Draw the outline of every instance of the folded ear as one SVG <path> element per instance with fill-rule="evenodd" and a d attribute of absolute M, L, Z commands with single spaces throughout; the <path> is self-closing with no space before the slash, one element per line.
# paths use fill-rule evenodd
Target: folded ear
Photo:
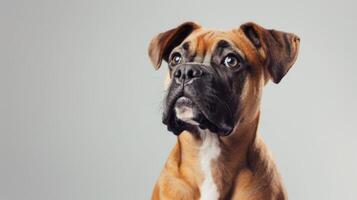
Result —
<path fill-rule="evenodd" d="M 167 61 L 170 54 L 173 49 L 177 46 L 189 35 L 196 29 L 200 28 L 200 26 L 193 22 L 186 22 L 173 29 L 171 29 L 165 32 L 160 33 L 151 40 L 148 51 L 150 59 L 152 63 L 156 70 L 160 68 L 163 58 L 166 62 Z"/>
<path fill-rule="evenodd" d="M 289 70 L 295 62 L 298 54 L 300 41 L 299 37 L 293 34 L 275 30 L 269 30 L 262 27 L 254 23 L 251 22 L 244 24 L 240 27 L 243 31 L 245 35 L 257 49 L 262 55 L 265 59 L 266 67 L 270 76 L 274 83 L 279 83 Z"/>

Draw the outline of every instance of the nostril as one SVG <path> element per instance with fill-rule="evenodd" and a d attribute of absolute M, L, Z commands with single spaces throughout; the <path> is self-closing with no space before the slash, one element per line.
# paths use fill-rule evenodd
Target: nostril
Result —
<path fill-rule="evenodd" d="M 187 72 L 186 75 L 187 73 L 187 78 L 190 79 L 194 77 L 194 70 L 190 69 L 189 68 Z"/>
<path fill-rule="evenodd" d="M 175 79 L 176 78 L 180 78 L 181 76 L 181 70 L 179 69 L 175 71 L 174 74 Z"/>

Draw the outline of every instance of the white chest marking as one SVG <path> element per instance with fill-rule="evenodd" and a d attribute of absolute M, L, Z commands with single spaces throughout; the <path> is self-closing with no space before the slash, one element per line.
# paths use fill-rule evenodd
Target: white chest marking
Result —
<path fill-rule="evenodd" d="M 199 156 L 201 168 L 203 172 L 204 178 L 202 185 L 200 187 L 201 196 L 200 200 L 217 200 L 219 197 L 219 193 L 216 185 L 213 178 L 211 168 L 211 164 L 212 160 L 216 160 L 217 159 L 219 155 L 221 150 L 220 151 L 219 141 L 217 135 L 208 131 L 201 131 L 202 143 L 203 141 L 202 145 L 199 150 Z"/>

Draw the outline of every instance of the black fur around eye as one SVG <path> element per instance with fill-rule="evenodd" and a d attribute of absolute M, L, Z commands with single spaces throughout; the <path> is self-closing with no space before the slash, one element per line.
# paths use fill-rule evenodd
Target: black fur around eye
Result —
<path fill-rule="evenodd" d="M 171 58 L 170 63 L 173 67 L 174 66 L 180 63 L 181 63 L 182 59 L 182 57 L 180 53 L 174 53 Z"/>

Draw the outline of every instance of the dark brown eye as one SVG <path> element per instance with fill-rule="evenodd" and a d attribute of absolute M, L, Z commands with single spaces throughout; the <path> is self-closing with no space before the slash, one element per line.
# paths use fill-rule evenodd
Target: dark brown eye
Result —
<path fill-rule="evenodd" d="M 235 68 L 239 66 L 240 64 L 240 63 L 237 57 L 233 55 L 228 55 L 223 59 L 223 63 L 226 67 L 231 68 Z"/>
<path fill-rule="evenodd" d="M 174 66 L 180 63 L 181 63 L 182 57 L 181 58 L 181 54 L 178 53 L 174 53 L 172 56 L 170 63 L 173 67 Z"/>

